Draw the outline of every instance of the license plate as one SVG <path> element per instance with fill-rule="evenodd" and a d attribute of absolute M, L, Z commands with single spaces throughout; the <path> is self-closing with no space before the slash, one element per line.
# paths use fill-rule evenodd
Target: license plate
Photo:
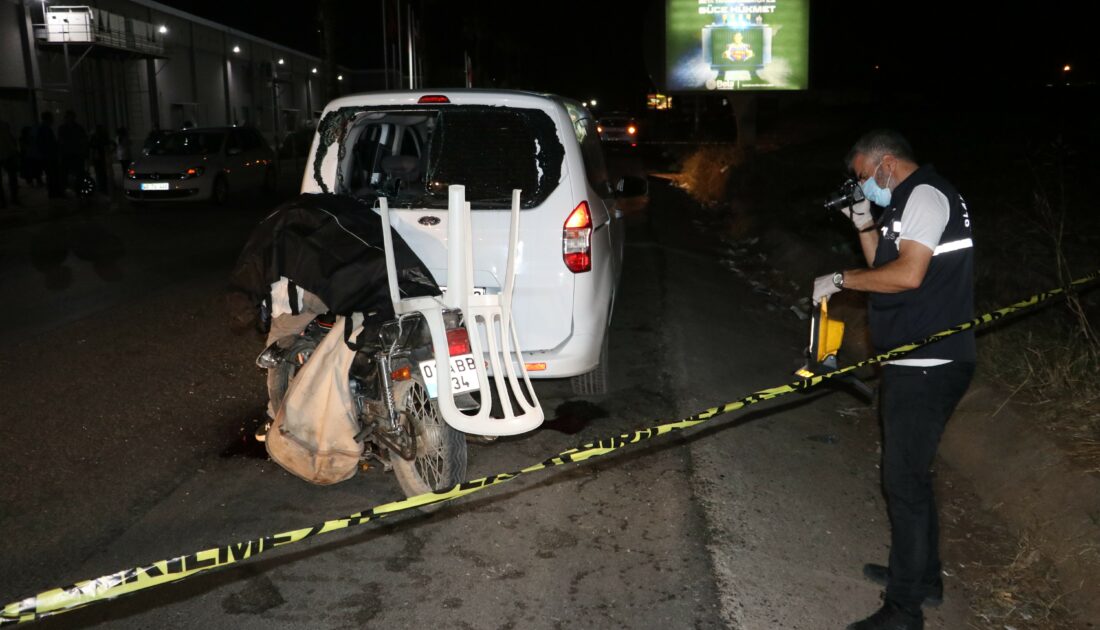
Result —
<path fill-rule="evenodd" d="M 471 391 L 480 388 L 476 367 L 476 363 L 472 354 L 466 354 L 450 357 L 451 390 L 453 395 Z M 431 360 L 418 363 L 431 399 L 437 398 L 438 394 L 436 360 Z"/>
<path fill-rule="evenodd" d="M 152 183 L 144 183 L 140 184 L 140 190 L 169 190 L 170 185 L 169 182 L 156 182 Z"/>

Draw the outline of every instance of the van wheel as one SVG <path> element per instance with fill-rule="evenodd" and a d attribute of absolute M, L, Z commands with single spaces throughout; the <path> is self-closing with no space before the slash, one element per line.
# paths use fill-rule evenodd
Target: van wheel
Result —
<path fill-rule="evenodd" d="M 610 331 L 608 330 L 604 336 L 598 365 L 591 371 L 571 378 L 571 384 L 574 395 L 602 395 L 607 393 L 608 387 L 608 350 Z"/>

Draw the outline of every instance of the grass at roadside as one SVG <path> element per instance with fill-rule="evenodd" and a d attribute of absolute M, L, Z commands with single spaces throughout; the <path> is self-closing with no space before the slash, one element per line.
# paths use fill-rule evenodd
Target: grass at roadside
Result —
<path fill-rule="evenodd" d="M 1010 627 L 1019 630 L 1064 630 L 1073 626 L 1072 612 L 1067 608 L 1066 596 L 1069 589 L 1057 577 L 1053 560 L 1045 556 L 1036 545 L 1031 532 L 1015 533 L 1004 526 L 994 513 L 979 506 L 980 502 L 966 482 L 951 474 L 939 482 L 938 495 L 945 498 L 940 508 L 943 542 L 951 557 L 945 564 L 949 582 L 957 581 L 968 586 L 971 616 L 968 627 L 978 630 L 1003 630 Z"/>

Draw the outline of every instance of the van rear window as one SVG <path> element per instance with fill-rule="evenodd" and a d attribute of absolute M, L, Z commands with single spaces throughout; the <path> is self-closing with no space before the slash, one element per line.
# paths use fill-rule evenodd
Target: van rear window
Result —
<path fill-rule="evenodd" d="M 336 192 L 361 197 L 387 196 L 392 206 L 446 208 L 448 185 L 464 184 L 468 202 L 483 207 L 510 207 L 512 188 L 521 188 L 521 203 L 525 209 L 539 205 L 553 192 L 561 179 L 564 150 L 551 117 L 541 110 L 492 106 L 450 105 L 443 107 L 349 108 L 328 114 L 317 130 L 323 135 L 315 159 L 315 178 L 324 190 L 318 167 L 331 142 L 342 142 Z"/>

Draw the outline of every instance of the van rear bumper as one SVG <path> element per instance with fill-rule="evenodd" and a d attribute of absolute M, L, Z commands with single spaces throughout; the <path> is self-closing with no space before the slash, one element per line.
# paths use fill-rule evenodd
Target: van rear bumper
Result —
<path fill-rule="evenodd" d="M 602 340 L 590 334 L 574 334 L 563 344 L 556 349 L 536 351 L 526 351 L 522 353 L 526 363 L 546 363 L 546 370 L 528 372 L 531 379 L 565 378 L 587 373 L 594 369 L 599 363 Z"/>

